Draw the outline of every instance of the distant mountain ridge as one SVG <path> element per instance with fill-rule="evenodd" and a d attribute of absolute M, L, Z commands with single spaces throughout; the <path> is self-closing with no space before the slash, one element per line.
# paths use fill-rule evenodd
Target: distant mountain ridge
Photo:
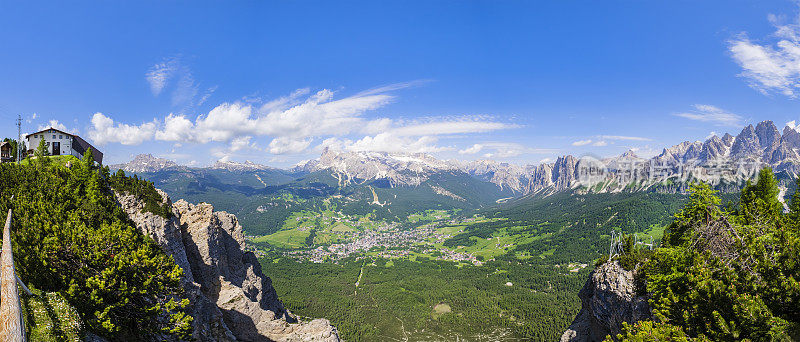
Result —
<path fill-rule="evenodd" d="M 325 149 L 319 158 L 298 164 L 288 171 L 296 173 L 310 173 L 328 170 L 340 187 L 370 181 L 379 180 L 387 182 L 389 187 L 406 186 L 418 186 L 437 174 L 462 172 L 517 194 L 549 194 L 568 189 L 585 189 L 597 192 L 656 190 L 666 192 L 683 192 L 689 180 L 702 180 L 716 185 L 741 183 L 761 167 L 770 166 L 778 173 L 784 173 L 792 177 L 797 176 L 800 163 L 800 133 L 792 127 L 785 127 L 781 133 L 772 121 L 762 121 L 755 126 L 748 125 L 737 135 L 712 136 L 704 141 L 688 141 L 663 149 L 661 153 L 651 158 L 640 158 L 632 150 L 611 158 L 576 157 L 572 155 L 559 156 L 554 162 L 535 165 L 518 165 L 488 160 L 464 161 L 438 159 L 423 153 L 350 152 Z M 132 162 L 110 166 L 130 172 L 154 172 L 184 168 L 171 161 L 149 155 L 137 155 Z M 250 162 L 219 161 L 207 169 L 238 171 L 279 170 L 271 167 Z"/>
<path fill-rule="evenodd" d="M 221 160 L 214 163 L 210 168 L 213 169 L 222 169 L 230 171 L 257 171 L 272 170 L 276 170 L 276 168 L 265 165 L 254 163 L 248 160 L 244 162 L 224 161 Z"/>
<path fill-rule="evenodd" d="M 185 166 L 181 166 L 173 161 L 163 158 L 154 157 L 152 154 L 138 154 L 129 163 L 119 164 L 108 165 L 112 169 L 121 169 L 127 172 L 135 173 L 140 172 L 155 172 L 172 169 L 179 169 L 186 168 Z"/>
<path fill-rule="evenodd" d="M 660 154 L 649 159 L 639 158 L 631 150 L 618 157 L 599 160 L 569 156 L 560 157 L 552 164 L 542 164 L 535 168 L 533 179 L 528 189 L 529 193 L 550 193 L 570 188 L 593 187 L 593 191 L 604 192 L 657 189 L 668 192 L 684 191 L 688 181 L 701 180 L 718 186 L 741 183 L 753 176 L 761 167 L 770 166 L 777 173 L 781 173 L 791 177 L 797 177 L 800 160 L 797 150 L 800 146 L 800 134 L 793 128 L 786 126 L 782 135 L 772 121 L 762 121 L 757 126 L 747 125 L 736 137 L 726 134 L 721 137 L 714 135 L 705 141 L 685 142 L 663 149 Z M 605 173 L 598 177 L 581 175 L 592 166 L 602 168 Z"/>

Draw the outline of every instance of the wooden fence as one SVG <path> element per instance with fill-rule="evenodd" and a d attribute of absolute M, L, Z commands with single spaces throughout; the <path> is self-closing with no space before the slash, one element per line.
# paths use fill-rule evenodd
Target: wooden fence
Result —
<path fill-rule="evenodd" d="M 0 255 L 0 342 L 12 341 L 15 342 L 22 342 L 26 340 L 25 335 L 25 328 L 19 296 L 17 284 L 22 283 L 16 275 L 13 258 L 10 229 L 13 210 L 9 209 L 3 233 L 2 248 L 2 255 Z"/>

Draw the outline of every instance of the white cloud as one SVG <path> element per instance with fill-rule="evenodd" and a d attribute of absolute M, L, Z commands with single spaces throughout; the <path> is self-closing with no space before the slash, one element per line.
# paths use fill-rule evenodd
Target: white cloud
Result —
<path fill-rule="evenodd" d="M 379 118 L 381 119 L 376 119 L 368 121 L 359 132 L 365 134 L 372 135 L 387 131 L 392 127 L 393 121 L 388 118 Z"/>
<path fill-rule="evenodd" d="M 691 112 L 686 112 L 674 114 L 674 115 L 692 120 L 703 122 L 708 122 L 720 126 L 732 126 L 736 127 L 741 126 L 741 121 L 744 119 L 739 115 L 732 113 L 711 105 L 696 104 L 692 106 L 696 109 Z"/>
<path fill-rule="evenodd" d="M 398 136 L 388 132 L 384 132 L 373 136 L 366 136 L 360 139 L 354 141 L 346 138 L 336 138 L 336 137 L 325 139 L 315 150 L 329 149 L 347 151 L 365 151 L 378 152 L 401 153 L 429 153 L 455 150 L 451 147 L 441 147 L 436 145 L 438 138 L 430 136 L 417 137 Z"/>
<path fill-rule="evenodd" d="M 609 145 L 608 144 L 608 142 L 604 140 L 600 140 L 602 141 L 599 141 L 592 143 L 592 146 L 600 147 Z"/>
<path fill-rule="evenodd" d="M 326 135 L 344 135 L 356 131 L 365 125 L 367 121 L 361 116 L 366 112 L 380 108 L 391 102 L 395 98 L 387 94 L 375 94 L 363 96 L 352 96 L 337 100 L 333 99 L 333 92 L 326 89 L 313 94 L 303 102 L 285 110 L 277 110 L 266 113 L 259 113 L 258 117 L 253 120 L 254 127 L 264 134 L 275 136 L 282 136 L 298 138 Z"/>
<path fill-rule="evenodd" d="M 582 140 L 576 141 L 571 144 L 574 146 L 584 146 L 592 143 L 593 141 L 590 139 L 586 139 L 588 140 Z"/>
<path fill-rule="evenodd" d="M 211 141 L 228 141 L 240 135 L 257 133 L 257 129 L 255 123 L 251 118 L 253 111 L 253 107 L 239 103 L 223 103 L 210 111 L 207 115 L 198 117 L 194 124 L 194 128 L 189 140 L 205 143 Z"/>
<path fill-rule="evenodd" d="M 776 39 L 771 42 L 759 43 L 752 41 L 744 32 L 728 41 L 728 48 L 733 58 L 743 70 L 740 76 L 746 78 L 750 86 L 765 94 L 776 92 L 792 98 L 797 97 L 797 91 L 800 87 L 800 38 L 800 17 L 796 18 L 794 23 L 782 24 L 778 16 L 768 15 L 769 20 L 776 30 L 772 36 Z"/>
<path fill-rule="evenodd" d="M 478 153 L 482 150 L 484 146 L 480 144 L 474 144 L 474 145 L 468 148 L 461 150 L 458 151 L 459 154 L 474 154 Z"/>
<path fill-rule="evenodd" d="M 145 141 L 153 139 L 156 130 L 156 126 L 155 122 L 146 123 L 138 126 L 123 124 L 115 124 L 114 120 L 99 112 L 94 114 L 91 120 L 92 126 L 89 131 L 89 136 L 96 144 L 101 145 L 108 143 L 119 143 L 125 145 L 138 145 Z"/>
<path fill-rule="evenodd" d="M 76 133 L 75 130 L 69 130 L 65 125 L 61 123 L 57 120 L 51 120 L 45 125 L 39 125 L 37 131 L 41 131 L 49 128 L 53 128 L 69 133 Z"/>
<path fill-rule="evenodd" d="M 239 137 L 232 140 L 230 144 L 229 150 L 233 152 L 239 151 L 245 149 L 251 149 L 256 148 L 255 144 L 251 142 L 252 136 L 242 136 L 244 137 Z"/>
<path fill-rule="evenodd" d="M 380 133 L 374 136 L 366 136 L 345 147 L 349 151 L 365 151 L 388 152 L 396 153 L 400 152 L 409 153 L 428 153 L 452 150 L 452 148 L 446 147 L 440 147 L 436 146 L 437 139 L 435 137 L 427 136 L 418 137 L 398 136 L 388 132 Z"/>
<path fill-rule="evenodd" d="M 310 145 L 312 141 L 311 139 L 296 139 L 285 137 L 280 137 L 272 140 L 268 147 L 268 151 L 273 154 L 277 154 L 298 153 L 305 151 Z"/>
<path fill-rule="evenodd" d="M 155 139 L 166 141 L 189 141 L 193 140 L 193 130 L 194 124 L 188 119 L 182 115 L 169 114 L 164 120 L 163 128 L 155 132 Z"/>

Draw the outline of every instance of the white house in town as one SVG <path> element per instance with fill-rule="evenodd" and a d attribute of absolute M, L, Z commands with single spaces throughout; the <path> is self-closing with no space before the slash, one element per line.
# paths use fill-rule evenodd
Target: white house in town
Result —
<path fill-rule="evenodd" d="M 48 128 L 41 131 L 29 134 L 24 137 L 28 148 L 27 153 L 32 154 L 39 145 L 41 140 L 45 141 L 48 152 L 52 155 L 72 155 L 81 158 L 87 149 L 91 148 L 93 157 L 95 161 L 102 164 L 103 153 L 80 137 L 54 128 Z"/>

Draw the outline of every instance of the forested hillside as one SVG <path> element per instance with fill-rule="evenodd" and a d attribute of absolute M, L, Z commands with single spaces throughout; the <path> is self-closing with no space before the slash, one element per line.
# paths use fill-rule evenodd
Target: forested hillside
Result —
<path fill-rule="evenodd" d="M 566 268 L 505 261 L 492 261 L 480 267 L 422 258 L 414 260 L 398 260 L 376 259 L 357 260 L 353 258 L 337 263 L 302 263 L 286 258 L 273 257 L 263 261 L 264 272 L 271 274 L 276 290 L 287 306 L 301 315 L 329 317 L 346 341 L 392 341 L 405 339 L 451 341 L 457 340 L 510 341 L 524 340 L 555 341 L 581 306 L 576 294 L 588 273 L 584 271 L 573 273 Z"/>
<path fill-rule="evenodd" d="M 48 292 L 57 292 L 75 309 L 89 330 L 113 340 L 125 341 L 146 339 L 159 335 L 186 336 L 190 331 L 191 317 L 186 316 L 180 309 L 188 303 L 176 300 L 182 291 L 180 284 L 182 270 L 151 239 L 140 232 L 116 202 L 112 189 L 133 193 L 147 201 L 154 191 L 151 183 L 121 176 L 112 178 L 107 168 L 97 168 L 88 150 L 82 161 L 72 160 L 65 165 L 43 155 L 28 161 L 28 165 L 0 164 L 0 211 L 13 210 L 12 233 L 14 257 L 20 278 L 31 288 Z M 169 211 L 154 204 L 149 209 L 162 215 L 170 215 Z"/>
<path fill-rule="evenodd" d="M 208 202 L 220 209 L 237 215 L 249 235 L 265 235 L 274 233 L 280 229 L 284 222 L 291 214 L 305 210 L 317 211 L 332 206 L 348 215 L 363 215 L 370 214 L 378 220 L 400 222 L 412 214 L 433 209 L 449 210 L 456 209 L 475 209 L 494 205 L 498 199 L 513 196 L 512 192 L 462 172 L 444 172 L 431 175 L 429 179 L 417 186 L 392 186 L 385 180 L 362 180 L 341 186 L 330 170 L 321 170 L 307 174 L 276 170 L 231 171 L 222 169 L 180 169 L 136 173 L 137 176 L 150 181 L 176 199 L 185 199 L 191 202 Z"/>
<path fill-rule="evenodd" d="M 679 194 L 637 193 L 619 193 L 581 194 L 573 192 L 564 192 L 546 197 L 529 197 L 513 201 L 501 206 L 478 211 L 488 217 L 498 219 L 473 225 L 464 232 L 454 236 L 444 243 L 449 246 L 469 245 L 475 243 L 475 238 L 487 238 L 501 233 L 529 237 L 521 242 L 510 255 L 515 256 L 523 255 L 544 257 L 539 259 L 544 263 L 566 263 L 576 261 L 588 262 L 600 256 L 608 247 L 612 230 L 658 237 L 672 214 L 678 210 L 687 197 Z"/>

